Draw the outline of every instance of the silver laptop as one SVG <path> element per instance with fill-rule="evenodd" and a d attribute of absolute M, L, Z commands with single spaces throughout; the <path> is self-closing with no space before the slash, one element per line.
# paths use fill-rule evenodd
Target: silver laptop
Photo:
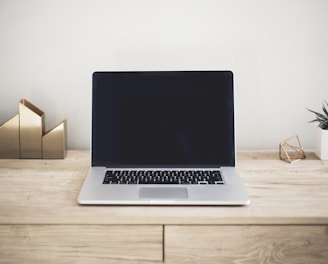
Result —
<path fill-rule="evenodd" d="M 91 156 L 92 164 L 78 197 L 78 203 L 88 205 L 248 205 L 250 201 L 235 166 L 234 110 L 233 73 L 229 71 L 145 71 L 141 72 L 94 72 L 93 77 L 92 102 L 92 143 Z"/>

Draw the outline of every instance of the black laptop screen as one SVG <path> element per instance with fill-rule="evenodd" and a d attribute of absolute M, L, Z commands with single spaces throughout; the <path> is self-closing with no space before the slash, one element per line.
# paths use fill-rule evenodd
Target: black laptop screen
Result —
<path fill-rule="evenodd" d="M 182 167 L 223 166 L 233 166 L 235 162 L 234 133 L 233 78 L 232 71 L 164 71 L 160 72 L 94 72 L 93 77 L 92 122 L 92 166 L 145 167 L 172 166 Z"/>

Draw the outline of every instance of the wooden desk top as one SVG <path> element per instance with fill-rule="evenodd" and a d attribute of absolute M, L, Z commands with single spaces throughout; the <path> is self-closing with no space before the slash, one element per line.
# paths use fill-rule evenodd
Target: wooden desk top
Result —
<path fill-rule="evenodd" d="M 307 159 L 292 164 L 279 160 L 277 152 L 239 152 L 237 166 L 252 201 L 250 206 L 81 206 L 77 204 L 77 197 L 88 170 L 90 162 L 90 151 L 68 151 L 66 159 L 62 160 L 0 160 L 0 224 L 111 224 L 115 225 L 150 224 L 173 224 L 198 225 L 203 224 L 212 225 L 249 224 L 328 224 L 328 161 L 320 161 L 311 153 L 307 155 Z"/>

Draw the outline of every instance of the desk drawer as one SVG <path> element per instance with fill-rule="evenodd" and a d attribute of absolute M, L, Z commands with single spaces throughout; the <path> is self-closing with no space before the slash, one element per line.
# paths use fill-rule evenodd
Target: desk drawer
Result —
<path fill-rule="evenodd" d="M 328 257 L 328 226 L 165 226 L 165 262 L 168 263 L 302 263 L 306 264 L 311 263 L 327 263 Z"/>
<path fill-rule="evenodd" d="M 162 236 L 163 226 L 144 226 L 82 225 L 0 225 L 0 255 L 1 263 L 83 263 L 91 264 L 104 263 L 127 263 L 162 262 L 163 256 Z"/>

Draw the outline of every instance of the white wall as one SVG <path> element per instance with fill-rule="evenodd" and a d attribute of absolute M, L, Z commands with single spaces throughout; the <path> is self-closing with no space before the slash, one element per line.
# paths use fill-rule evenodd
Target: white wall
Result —
<path fill-rule="evenodd" d="M 64 118 L 68 118 L 68 148 L 89 148 L 91 109 L 91 73 L 97 70 L 160 70 L 231 69 L 235 73 L 236 137 L 238 149 L 272 148 L 277 149 L 280 141 L 296 133 L 300 136 L 303 145 L 307 148 L 313 148 L 314 125 L 306 123 L 313 117 L 304 107 L 320 110 L 323 99 L 328 99 L 328 0 L 322 0 L 215 0 L 112 0 L 0 0 L 0 123 L 4 122 L 17 112 L 19 99 L 26 98 L 46 113 L 47 130 Z"/>

